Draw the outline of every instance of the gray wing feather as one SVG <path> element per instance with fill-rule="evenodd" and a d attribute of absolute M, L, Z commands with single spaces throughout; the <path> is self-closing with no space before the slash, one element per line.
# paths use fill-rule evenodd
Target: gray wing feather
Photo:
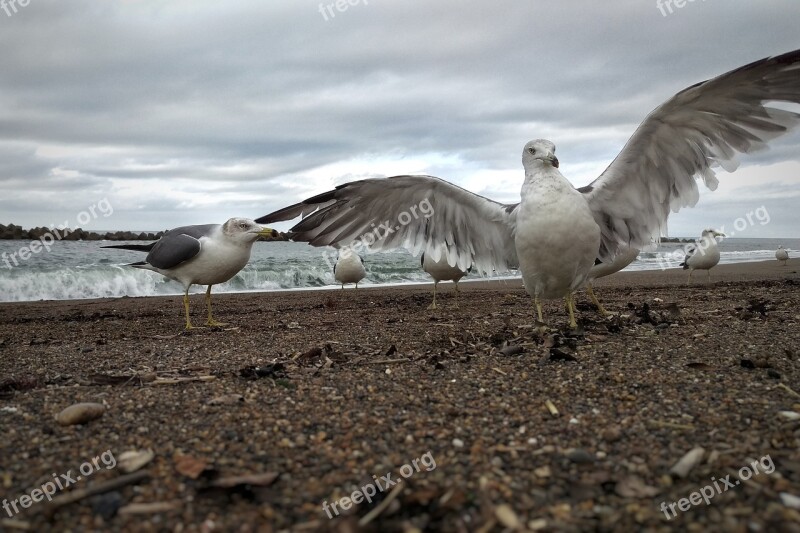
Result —
<path fill-rule="evenodd" d="M 599 257 L 605 261 L 611 259 L 622 245 L 642 248 L 666 234 L 666 224 L 669 213 L 697 203 L 699 196 L 696 177 L 700 177 L 710 190 L 716 189 L 718 181 L 712 168 L 719 166 L 730 172 L 737 168 L 736 153 L 750 153 L 766 148 L 767 142 L 781 135 L 800 122 L 800 114 L 766 106 L 763 102 L 772 101 L 800 103 L 800 49 L 786 54 L 761 60 L 685 89 L 654 110 L 639 127 L 620 153 L 602 175 L 583 191 L 602 232 L 602 239 Z"/>
<path fill-rule="evenodd" d="M 406 248 L 413 254 L 426 253 L 436 262 L 445 256 L 450 265 L 466 270 L 472 265 L 482 272 L 505 271 L 518 263 L 514 243 L 514 232 L 517 206 L 498 203 L 432 176 L 396 176 L 391 178 L 363 180 L 349 183 L 257 219 L 258 223 L 271 223 L 303 216 L 302 220 L 289 231 L 292 240 L 307 242 L 315 246 L 351 246 L 355 251 L 362 246 L 373 251 Z"/>
<path fill-rule="evenodd" d="M 219 225 L 210 224 L 180 227 L 169 231 L 157 242 L 147 256 L 146 262 L 157 268 L 164 269 L 174 268 L 180 264 L 193 258 L 200 252 L 201 248 L 200 238 L 211 234 Z"/>

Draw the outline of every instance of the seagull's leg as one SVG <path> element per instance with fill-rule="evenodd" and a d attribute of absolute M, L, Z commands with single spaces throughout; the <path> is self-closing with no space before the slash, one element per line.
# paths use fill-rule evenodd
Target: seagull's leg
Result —
<path fill-rule="evenodd" d="M 458 309 L 459 307 L 458 299 L 460 291 L 458 285 L 458 281 L 455 281 L 455 308 Z"/>
<path fill-rule="evenodd" d="M 587 293 L 589 294 L 590 298 L 602 316 L 609 316 L 612 314 L 605 310 L 604 308 L 597 298 L 593 290 L 593 287 L 591 283 L 587 283 Z"/>
<path fill-rule="evenodd" d="M 572 292 L 569 292 L 565 298 L 567 306 L 569 312 L 570 322 L 569 321 L 570 328 L 574 329 L 577 328 L 577 323 L 575 317 L 574 309 L 573 296 Z"/>
<path fill-rule="evenodd" d="M 540 302 L 538 298 L 538 296 L 534 296 L 534 303 L 537 313 L 538 318 L 538 322 L 543 323 L 542 307 Z"/>
<path fill-rule="evenodd" d="M 212 317 L 211 294 L 211 289 L 212 285 L 208 285 L 205 298 L 206 300 L 208 311 L 208 316 L 207 325 L 212 327 L 217 326 L 224 326 L 228 324 L 215 321 Z"/>
<path fill-rule="evenodd" d="M 436 297 L 438 281 L 434 280 L 433 301 L 428 307 L 428 310 L 435 310 L 437 309 L 436 302 Z"/>
<path fill-rule="evenodd" d="M 689 276 L 688 275 L 687 285 L 690 285 L 691 283 L 692 276 L 693 272 L 693 269 L 690 269 Z"/>
<path fill-rule="evenodd" d="M 189 299 L 188 294 L 189 287 L 187 286 L 185 289 L 184 297 L 183 299 L 185 311 L 186 323 L 185 329 L 187 330 L 194 329 L 190 321 Z"/>
<path fill-rule="evenodd" d="M 711 283 L 710 270 L 711 269 L 707 270 L 707 279 L 708 283 Z"/>
<path fill-rule="evenodd" d="M 356 282 L 355 285 L 355 290 L 357 290 L 358 286 L 358 282 Z"/>

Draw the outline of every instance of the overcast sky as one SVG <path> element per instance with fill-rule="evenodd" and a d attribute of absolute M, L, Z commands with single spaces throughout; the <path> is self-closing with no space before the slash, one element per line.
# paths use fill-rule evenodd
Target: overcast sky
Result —
<path fill-rule="evenodd" d="M 5 0 L 8 13 L 0 9 L 0 222 L 34 226 L 75 222 L 81 212 L 107 198 L 114 212 L 82 226 L 88 229 L 158 230 L 186 224 L 221 222 L 232 216 L 257 217 L 350 180 L 407 173 L 432 174 L 499 201 L 518 201 L 523 177 L 520 151 L 527 140 L 546 137 L 556 144 L 562 172 L 578 187 L 600 175 L 649 111 L 681 89 L 754 60 L 800 48 L 800 3 L 796 0 L 690 0 L 681 8 L 658 7 L 656 0 L 573 1 L 505 0 L 470 2 L 451 0 L 349 0 L 342 12 L 329 0 L 254 1 L 32 0 L 25 6 Z M 728 227 L 764 205 L 771 220 L 739 232 L 740 237 L 800 237 L 800 133 L 780 137 L 768 152 L 745 158 L 736 174 L 719 173 L 721 185 L 715 193 L 703 189 L 699 206 L 670 217 L 670 235 L 698 235 L 705 226 Z"/>

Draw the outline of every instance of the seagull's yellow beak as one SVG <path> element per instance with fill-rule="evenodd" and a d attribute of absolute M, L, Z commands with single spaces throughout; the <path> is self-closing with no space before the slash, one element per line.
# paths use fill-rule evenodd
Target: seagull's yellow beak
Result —
<path fill-rule="evenodd" d="M 264 227 L 263 226 L 261 230 L 257 232 L 258 235 L 262 237 L 268 238 L 279 235 L 277 231 L 270 228 Z"/>

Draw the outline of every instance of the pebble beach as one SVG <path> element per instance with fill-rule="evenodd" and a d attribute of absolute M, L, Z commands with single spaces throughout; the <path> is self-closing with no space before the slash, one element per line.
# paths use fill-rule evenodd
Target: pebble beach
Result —
<path fill-rule="evenodd" d="M 577 297 L 579 330 L 569 331 L 563 301 L 545 302 L 546 328 L 534 323 L 533 306 L 519 280 L 464 282 L 457 309 L 449 282 L 440 284 L 439 310 L 428 312 L 432 285 L 214 295 L 214 316 L 229 326 L 184 331 L 180 296 L 0 304 L 0 500 L 18 503 L 0 509 L 1 531 L 610 531 L 800 531 L 800 258 L 782 266 L 776 261 L 717 266 L 709 283 L 700 271 L 687 286 L 685 270 L 624 272 L 598 281 L 594 288 L 612 317 L 599 316 L 583 292 Z M 49 498 L 23 498 L 69 471 L 74 479 Z M 201 295 L 192 297 L 193 322 L 201 325 L 206 315 Z M 692 494 L 714 486 L 697 505 Z"/>

